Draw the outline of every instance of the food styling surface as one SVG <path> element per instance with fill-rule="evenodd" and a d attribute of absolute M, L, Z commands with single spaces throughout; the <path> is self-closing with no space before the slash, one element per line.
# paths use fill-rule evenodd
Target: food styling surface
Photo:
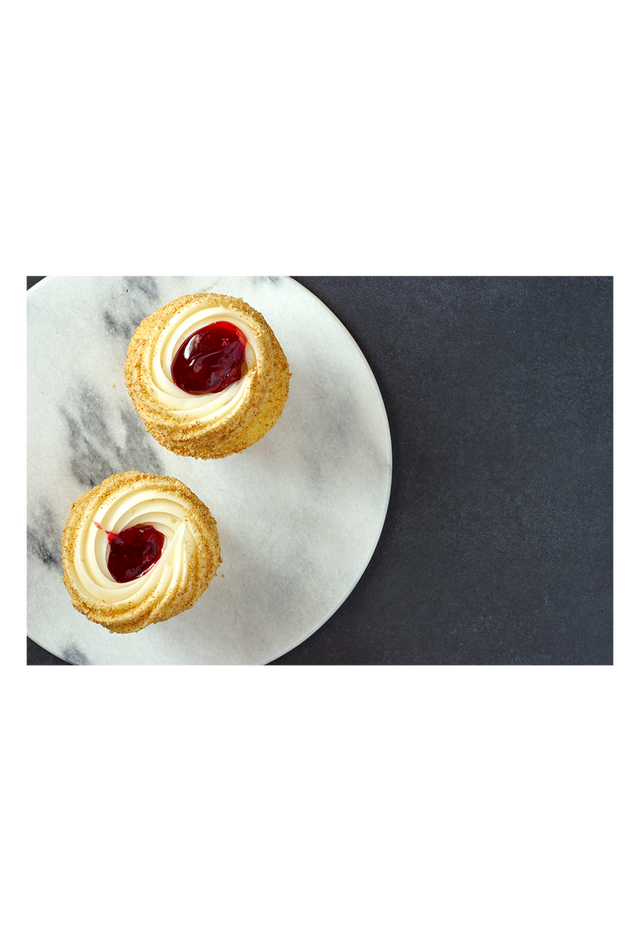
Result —
<path fill-rule="evenodd" d="M 522 665 L 613 663 L 612 407 L 613 279 L 609 277 L 300 277 L 291 278 L 138 278 L 46 279 L 28 291 L 28 663 L 196 663 Z M 141 319 L 175 296 L 205 289 L 243 297 L 266 316 L 287 354 L 293 374 L 290 399 L 276 428 L 246 453 L 207 463 L 170 455 L 146 434 L 125 390 L 122 367 L 130 336 Z M 72 500 L 111 473 L 137 469 L 178 477 L 209 505 L 219 525 L 223 563 L 217 577 L 191 612 L 131 636 L 115 637 L 74 611 L 62 584 L 59 539 Z"/>
<path fill-rule="evenodd" d="M 210 276 L 142 278 L 109 277 L 47 278 L 28 293 L 28 635 L 42 647 L 68 662 L 86 664 L 263 664 L 287 652 L 323 624 L 348 595 L 369 562 L 384 523 L 391 481 L 391 449 L 388 423 L 379 389 L 364 356 L 338 319 L 309 290 L 290 278 L 234 278 Z M 241 297 L 264 315 L 286 353 L 292 375 L 287 405 L 275 427 L 259 442 L 242 452 L 213 461 L 180 456 L 162 447 L 147 432 L 125 389 L 123 370 L 129 339 L 142 319 L 173 299 L 202 291 Z M 126 636 L 112 634 L 74 610 L 61 579 L 59 539 L 72 502 L 113 473 L 139 471 L 174 477 L 183 482 L 208 506 L 217 522 L 223 562 L 211 584 L 190 610 Z"/>

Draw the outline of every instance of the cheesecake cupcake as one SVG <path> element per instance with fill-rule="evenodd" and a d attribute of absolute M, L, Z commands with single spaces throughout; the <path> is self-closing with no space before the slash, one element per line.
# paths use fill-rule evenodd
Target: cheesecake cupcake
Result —
<path fill-rule="evenodd" d="M 224 295 L 201 293 L 178 298 L 143 320 L 131 339 L 125 363 L 125 381 L 134 405 L 149 432 L 162 446 L 179 455 L 205 459 L 222 457 L 243 451 L 261 439 L 279 420 L 288 397 L 290 373 L 286 357 L 272 330 L 262 315 L 243 300 Z"/>
<path fill-rule="evenodd" d="M 116 633 L 136 632 L 153 623 L 164 621 L 192 607 L 208 586 L 222 561 L 216 522 L 208 508 L 188 487 L 175 478 L 135 472 L 114 475 L 83 495 L 72 505 L 62 538 L 63 579 L 75 608 L 89 619 Z"/>

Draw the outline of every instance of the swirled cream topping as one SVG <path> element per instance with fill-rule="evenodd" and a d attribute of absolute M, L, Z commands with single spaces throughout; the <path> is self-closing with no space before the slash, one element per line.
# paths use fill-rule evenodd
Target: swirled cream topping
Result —
<path fill-rule="evenodd" d="M 79 594 L 90 600 L 112 603 L 124 602 L 138 604 L 154 593 L 165 594 L 186 578 L 189 557 L 196 553 L 196 543 L 187 520 L 187 512 L 180 500 L 150 487 L 143 486 L 113 496 L 83 518 L 76 545 L 70 576 Z M 107 531 L 118 533 L 130 527 L 150 524 L 165 536 L 161 557 L 149 570 L 130 582 L 118 583 L 111 576 L 107 567 L 109 547 Z"/>
<path fill-rule="evenodd" d="M 221 420 L 237 406 L 243 396 L 260 352 L 260 344 L 256 333 L 237 312 L 218 306 L 212 307 L 207 300 L 201 300 L 187 305 L 171 318 L 159 337 L 151 357 L 151 376 L 156 399 L 168 409 L 190 419 Z M 172 380 L 171 367 L 174 357 L 184 340 L 195 332 L 217 321 L 227 321 L 240 329 L 246 338 L 244 373 L 239 380 L 220 392 L 195 396 L 183 391 Z"/>

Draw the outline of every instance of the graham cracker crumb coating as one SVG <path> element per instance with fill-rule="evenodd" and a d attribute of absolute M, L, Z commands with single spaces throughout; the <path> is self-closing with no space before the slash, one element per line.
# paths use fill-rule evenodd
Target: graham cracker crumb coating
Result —
<path fill-rule="evenodd" d="M 62 537 L 63 580 L 75 608 L 89 619 L 115 633 L 137 632 L 151 624 L 165 621 L 191 608 L 207 588 L 222 562 L 216 521 L 207 506 L 185 485 L 176 478 L 136 472 L 126 472 L 114 475 L 80 497 L 71 507 Z M 179 503 L 186 512 L 186 519 L 197 549 L 189 555 L 187 568 L 181 579 L 166 592 L 160 592 L 158 587 L 140 600 L 100 601 L 94 598 L 87 598 L 76 586 L 74 558 L 83 533 L 92 526 L 97 512 L 122 494 L 149 487 L 162 495 Z M 162 558 L 154 566 L 162 565 Z"/>
<path fill-rule="evenodd" d="M 276 424 L 282 413 L 288 397 L 290 376 L 287 359 L 276 337 L 262 315 L 242 299 L 207 292 L 179 297 L 144 319 L 131 338 L 125 364 L 125 382 L 133 403 L 147 430 L 162 446 L 179 455 L 205 459 L 218 458 L 243 451 L 258 441 Z M 257 363 L 249 370 L 247 386 L 241 400 L 228 415 L 221 419 L 190 418 L 172 411 L 155 397 L 151 371 L 153 352 L 162 332 L 169 322 L 184 306 L 207 300 L 211 307 L 221 306 L 235 313 L 255 331 L 261 348 L 257 355 Z"/>

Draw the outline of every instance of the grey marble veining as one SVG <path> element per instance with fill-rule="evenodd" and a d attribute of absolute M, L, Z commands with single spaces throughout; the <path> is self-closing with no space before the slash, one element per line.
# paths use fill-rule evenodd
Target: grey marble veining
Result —
<path fill-rule="evenodd" d="M 84 381 L 70 386 L 68 400 L 59 408 L 65 427 L 65 436 L 71 458 L 71 470 L 75 478 L 88 489 L 95 486 L 111 474 L 134 469 L 129 467 L 132 463 L 150 473 L 163 474 L 162 462 L 151 446 L 150 439 L 131 404 L 124 403 L 119 406 L 120 427 L 112 431 L 107 418 L 110 404 L 95 387 Z"/>
<path fill-rule="evenodd" d="M 286 277 L 51 277 L 28 292 L 28 634 L 44 648 L 75 664 L 259 664 L 275 659 L 317 630 L 350 593 L 375 550 L 387 509 L 391 477 L 391 446 L 385 409 L 376 382 L 360 350 L 335 316 L 300 284 Z M 151 439 L 134 409 L 124 385 L 123 367 L 128 343 L 140 320 L 181 294 L 212 290 L 243 298 L 265 314 L 288 356 L 292 377 L 289 401 L 277 426 L 261 441 L 243 453 L 213 462 L 176 456 Z M 109 475 L 130 469 L 177 476 L 211 508 L 219 527 L 223 564 L 212 584 L 190 612 L 132 635 L 116 636 L 75 612 L 62 582 L 60 536 L 72 502 Z"/>

